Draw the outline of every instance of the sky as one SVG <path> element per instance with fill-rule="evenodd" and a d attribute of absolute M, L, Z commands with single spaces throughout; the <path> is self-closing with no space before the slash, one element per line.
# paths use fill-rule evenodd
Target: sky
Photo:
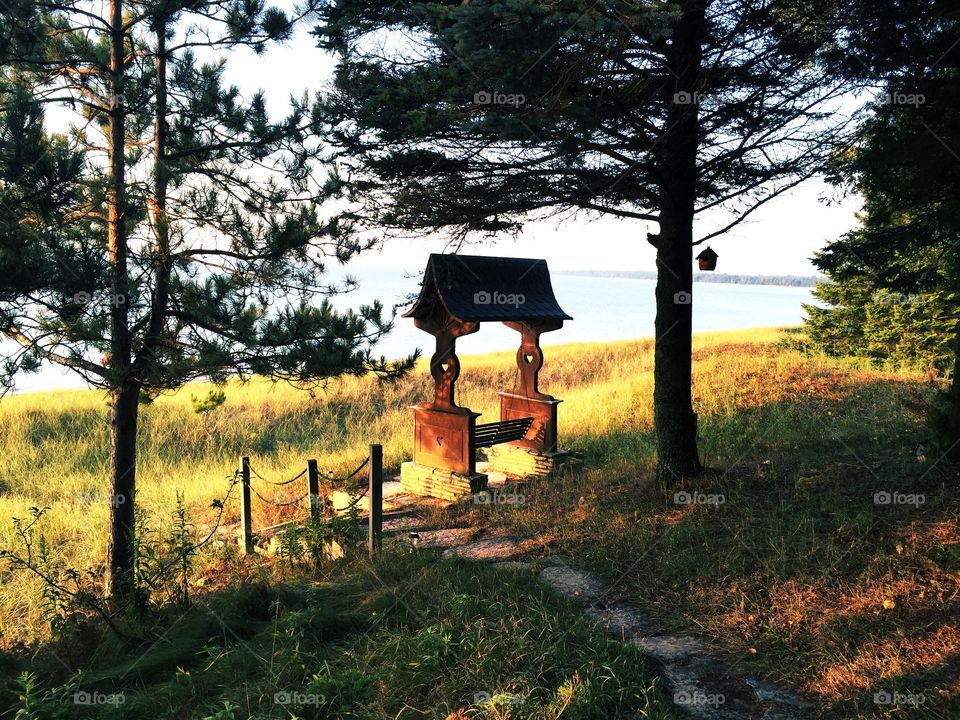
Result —
<path fill-rule="evenodd" d="M 719 255 L 718 272 L 754 275 L 812 275 L 817 273 L 810 261 L 815 252 L 858 224 L 855 215 L 861 204 L 858 197 L 836 198 L 837 191 L 815 178 L 757 210 L 748 220 L 724 236 L 709 241 Z M 553 220 L 528 224 L 518 238 L 507 237 L 463 250 L 468 253 L 545 258 L 553 270 L 655 270 L 655 251 L 646 240 L 647 231 L 656 231 L 656 224 L 642 221 L 582 216 L 559 224 Z M 267 96 L 268 105 L 282 113 L 291 94 L 300 96 L 304 89 L 321 90 L 329 83 L 334 65 L 333 58 L 315 47 L 312 38 L 302 31 L 288 44 L 272 48 L 259 57 L 247 50 L 233 54 L 227 64 L 226 78 L 247 93 L 261 88 Z M 446 243 L 444 237 L 428 237 L 409 240 L 391 240 L 379 251 L 372 251 L 352 261 L 351 266 L 410 267 L 412 255 L 417 256 L 416 266 L 420 266 L 427 252 L 442 252 Z M 708 214 L 702 221 L 703 229 L 716 227 Z"/>
<path fill-rule="evenodd" d="M 816 275 L 811 259 L 815 252 L 857 225 L 860 197 L 840 197 L 837 190 L 814 178 L 753 212 L 749 219 L 723 236 L 711 240 L 709 244 L 720 256 L 717 270 L 722 273 L 749 275 Z M 507 236 L 463 249 L 466 253 L 545 258 L 553 270 L 655 270 L 655 251 L 646 240 L 646 232 L 656 232 L 656 223 L 635 220 L 583 215 L 560 222 L 553 220 L 528 223 L 517 237 Z M 272 46 L 259 57 L 246 48 L 227 53 L 225 80 L 238 86 L 246 97 L 262 89 L 271 112 L 280 115 L 286 112 L 290 96 L 324 89 L 329 85 L 334 67 L 334 57 L 317 48 L 306 26 L 288 43 Z M 389 240 L 381 249 L 370 251 L 351 261 L 351 271 L 367 266 L 400 268 L 421 267 L 427 253 L 445 251 L 446 239 L 441 236 Z M 717 227 L 727 216 L 705 214 L 694 229 L 695 237 Z M 56 124 L 73 119 L 67 109 L 49 109 L 47 118 Z M 211 60 L 214 56 L 198 51 L 200 60 Z"/>

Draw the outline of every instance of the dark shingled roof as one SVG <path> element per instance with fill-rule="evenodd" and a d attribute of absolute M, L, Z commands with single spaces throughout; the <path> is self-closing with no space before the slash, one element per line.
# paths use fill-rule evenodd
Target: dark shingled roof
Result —
<path fill-rule="evenodd" d="M 466 322 L 480 321 L 567 320 L 573 319 L 561 309 L 554 295 L 546 261 L 542 259 L 528 259 L 450 254 L 430 254 L 419 297 L 404 317 L 421 317 L 430 314 L 438 298 L 449 315 Z"/>

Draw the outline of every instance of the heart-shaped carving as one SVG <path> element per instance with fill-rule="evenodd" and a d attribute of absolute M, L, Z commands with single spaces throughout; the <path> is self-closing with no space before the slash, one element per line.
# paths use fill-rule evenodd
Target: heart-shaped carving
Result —
<path fill-rule="evenodd" d="M 525 354 L 523 357 L 525 362 L 528 364 L 532 364 L 532 363 L 534 359 L 534 355 L 532 354 Z"/>
<path fill-rule="evenodd" d="M 443 441 L 443 437 L 439 436 L 437 436 L 436 439 L 436 441 L 438 445 L 442 445 Z"/>
<path fill-rule="evenodd" d="M 440 367 L 444 373 L 448 372 L 451 366 L 452 365 L 448 362 L 443 362 L 445 363 L 441 363 Z"/>

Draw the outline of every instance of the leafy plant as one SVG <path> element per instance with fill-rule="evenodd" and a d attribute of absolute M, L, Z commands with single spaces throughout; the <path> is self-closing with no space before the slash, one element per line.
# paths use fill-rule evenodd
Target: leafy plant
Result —
<path fill-rule="evenodd" d="M 13 715 L 13 720 L 66 720 L 71 717 L 70 706 L 73 694 L 77 689 L 75 684 L 71 683 L 41 691 L 35 673 L 24 671 L 18 677 L 16 683 L 20 690 L 18 699 L 19 705 Z"/>
<path fill-rule="evenodd" d="M 223 708 L 212 715 L 205 716 L 202 720 L 236 720 L 236 711 L 240 710 L 240 707 L 228 700 L 223 702 Z"/>
<path fill-rule="evenodd" d="M 299 562 L 309 558 L 314 565 L 319 565 L 325 561 L 336 557 L 340 552 L 347 553 L 363 540 L 364 532 L 357 507 L 353 505 L 343 513 L 334 514 L 317 521 L 312 520 L 302 525 L 297 525 L 287 528 L 281 533 L 278 555 L 285 560 Z"/>

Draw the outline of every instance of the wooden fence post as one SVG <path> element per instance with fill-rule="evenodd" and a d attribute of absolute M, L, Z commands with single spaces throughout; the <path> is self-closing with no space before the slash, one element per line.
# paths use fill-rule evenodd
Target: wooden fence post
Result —
<path fill-rule="evenodd" d="M 368 549 L 371 557 L 380 549 L 382 536 L 382 513 L 383 487 L 382 448 L 381 444 L 371 444 L 369 459 L 369 487 L 368 491 L 370 504 L 369 515 L 369 526 Z"/>
<path fill-rule="evenodd" d="M 241 466 L 242 496 L 241 519 L 243 548 L 246 554 L 252 554 L 254 551 L 252 528 L 251 505 L 250 478 L 250 460 L 248 456 L 243 456 Z"/>
<path fill-rule="evenodd" d="M 311 521 L 317 524 L 320 520 L 319 476 L 318 464 L 316 459 L 309 459 L 308 464 L 309 504 Z"/>

